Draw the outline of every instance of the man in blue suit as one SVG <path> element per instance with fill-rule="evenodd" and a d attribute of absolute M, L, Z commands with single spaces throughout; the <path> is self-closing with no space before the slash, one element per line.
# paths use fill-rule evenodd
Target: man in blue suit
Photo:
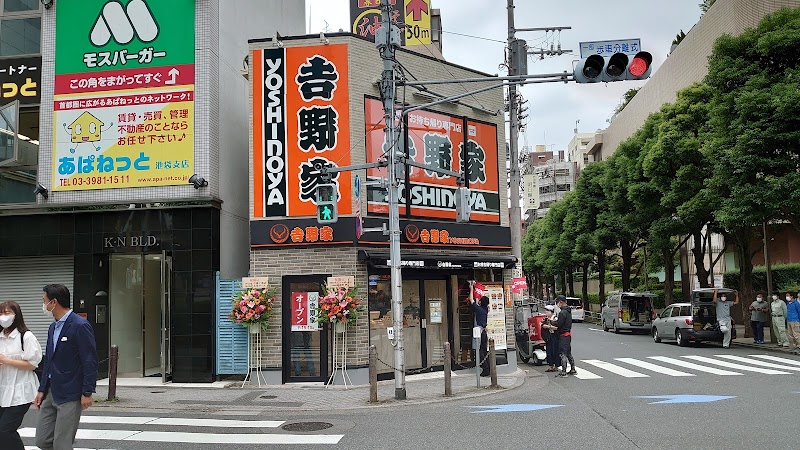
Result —
<path fill-rule="evenodd" d="M 43 287 L 43 312 L 56 321 L 49 328 L 41 381 L 34 403 L 35 408 L 40 409 L 36 433 L 36 445 L 43 450 L 72 450 L 79 423 L 82 410 L 89 408 L 93 404 L 92 395 L 95 391 L 98 365 L 95 336 L 91 324 L 70 309 L 70 292 L 66 286 L 59 284 L 51 284 Z"/>

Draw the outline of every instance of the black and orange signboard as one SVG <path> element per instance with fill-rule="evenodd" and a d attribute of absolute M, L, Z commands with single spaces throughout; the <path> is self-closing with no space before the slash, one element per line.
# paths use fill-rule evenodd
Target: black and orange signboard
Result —
<path fill-rule="evenodd" d="M 341 217 L 337 223 L 329 225 L 319 225 L 315 218 L 277 220 L 273 221 L 250 221 L 251 247 L 300 247 L 342 245 L 352 245 L 355 239 L 355 217 Z"/>
<path fill-rule="evenodd" d="M 426 221 L 416 220 L 401 220 L 400 223 L 402 247 L 421 247 L 425 248 L 442 247 L 472 249 L 476 248 L 511 249 L 510 228 L 487 224 L 482 224 Z M 388 239 L 379 231 L 368 231 L 357 241 L 361 245 L 386 245 Z M 365 228 L 379 229 L 386 219 L 378 218 L 366 218 L 364 224 Z"/>
<path fill-rule="evenodd" d="M 323 165 L 339 167 L 350 165 L 349 100 L 348 77 L 348 49 L 346 44 L 335 44 L 284 48 L 278 47 L 254 50 L 251 59 L 253 67 L 253 206 L 252 219 L 287 217 L 312 217 L 316 215 L 316 188 L 321 180 L 319 169 Z M 352 185 L 350 172 L 332 174 L 332 181 L 337 184 L 339 196 L 338 211 L 340 215 L 352 214 Z"/>
<path fill-rule="evenodd" d="M 470 200 L 472 211 L 470 220 L 474 222 L 500 223 L 500 210 L 497 129 L 496 125 L 477 121 L 473 119 L 424 110 L 408 113 L 406 130 L 407 156 L 417 162 L 438 168 L 467 174 L 465 183 L 471 192 Z M 445 219 L 456 220 L 455 204 L 457 183 L 456 178 L 409 166 L 402 188 L 400 214 L 407 217 Z M 383 118 L 383 107 L 379 99 L 365 98 L 366 140 L 367 162 L 375 162 L 384 155 L 385 137 Z M 386 191 L 370 185 L 367 192 L 369 213 L 386 214 L 388 210 Z M 387 177 L 386 168 L 368 169 L 368 179 L 378 179 Z"/>

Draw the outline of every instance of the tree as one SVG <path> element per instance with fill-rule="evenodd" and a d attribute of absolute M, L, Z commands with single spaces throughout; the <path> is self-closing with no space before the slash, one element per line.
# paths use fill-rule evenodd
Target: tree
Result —
<path fill-rule="evenodd" d="M 621 104 L 615 109 L 614 113 L 617 114 L 621 112 L 630 102 L 635 96 L 641 88 L 634 88 L 630 89 L 624 93 Z"/>
<path fill-rule="evenodd" d="M 686 33 L 682 30 L 680 30 L 680 31 L 672 42 L 672 46 L 678 46 L 686 36 Z"/>
<path fill-rule="evenodd" d="M 701 10 L 701 16 L 708 12 L 708 11 L 715 2 L 717 0 L 702 0 L 702 3 L 698 4 Z"/>
<path fill-rule="evenodd" d="M 709 72 L 705 80 L 715 91 L 712 104 L 712 135 L 709 150 L 714 162 L 715 172 L 708 185 L 710 191 L 719 198 L 719 207 L 714 214 L 716 219 L 736 243 L 740 270 L 740 294 L 744 300 L 752 299 L 752 257 L 759 251 L 750 247 L 754 228 L 771 219 L 785 219 L 797 227 L 800 223 L 800 195 L 797 188 L 800 182 L 800 120 L 795 112 L 800 100 L 800 66 L 794 53 L 800 46 L 800 9 L 783 9 L 763 19 L 757 28 L 747 30 L 737 37 L 722 36 L 717 41 L 709 61 Z M 745 319 L 749 321 L 749 313 L 745 310 Z"/>
<path fill-rule="evenodd" d="M 607 203 L 603 187 L 607 164 L 604 160 L 587 165 L 576 182 L 575 197 L 570 216 L 575 236 L 572 258 L 583 270 L 582 295 L 587 310 L 588 308 L 588 290 L 589 268 L 592 262 L 596 261 L 600 272 L 600 295 L 601 301 L 605 296 L 604 287 L 605 266 L 604 257 L 606 250 L 614 245 L 614 240 L 612 236 L 600 227 L 597 219 L 601 212 L 607 209 Z"/>

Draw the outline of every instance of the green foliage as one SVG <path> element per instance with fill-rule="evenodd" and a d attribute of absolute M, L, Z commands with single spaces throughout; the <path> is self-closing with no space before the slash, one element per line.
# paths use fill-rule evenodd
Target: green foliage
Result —
<path fill-rule="evenodd" d="M 774 289 L 780 292 L 789 291 L 797 291 L 800 286 L 800 264 L 783 264 L 777 265 L 771 267 Z M 759 291 L 766 292 L 767 288 L 766 273 L 766 266 L 755 266 L 752 274 L 753 290 L 757 292 Z M 740 290 L 740 273 L 737 269 L 725 273 L 723 277 L 724 286 L 730 288 Z"/>
<path fill-rule="evenodd" d="M 672 41 L 672 45 L 679 45 L 686 36 L 686 34 L 682 29 L 676 36 L 676 38 Z"/>
<path fill-rule="evenodd" d="M 630 89 L 623 94 L 622 103 L 614 110 L 615 114 L 620 113 L 630 102 L 635 96 L 641 88 L 634 88 Z"/>
<path fill-rule="evenodd" d="M 717 0 L 702 0 L 703 1 L 699 4 L 702 14 L 700 15 L 704 15 L 711 7 L 715 2 Z"/>

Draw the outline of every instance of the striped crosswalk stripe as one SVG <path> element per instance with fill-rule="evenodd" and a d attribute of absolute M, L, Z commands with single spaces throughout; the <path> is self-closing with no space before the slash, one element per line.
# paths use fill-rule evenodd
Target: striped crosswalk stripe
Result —
<path fill-rule="evenodd" d="M 715 355 L 716 357 L 723 358 L 731 360 L 749 364 L 757 366 L 783 370 L 796 371 L 800 371 L 800 365 L 796 366 L 792 366 L 761 361 L 749 358 L 746 358 L 733 355 Z"/>
<path fill-rule="evenodd" d="M 79 429 L 76 436 L 77 440 L 129 441 L 173 443 L 208 444 L 264 445 L 295 444 L 309 445 L 320 444 L 336 444 L 342 439 L 344 435 L 308 435 L 286 434 L 242 434 L 220 433 L 200 433 L 130 430 L 123 430 L 111 429 L 107 430 Z M 21 428 L 18 433 L 23 437 L 35 437 L 35 428 Z"/>
<path fill-rule="evenodd" d="M 245 428 L 276 428 L 282 425 L 285 421 L 247 421 L 227 419 L 208 419 L 186 418 L 129 417 L 123 416 L 81 416 L 80 423 L 97 424 L 103 423 L 110 424 L 148 425 L 173 426 L 204 427 Z"/>
<path fill-rule="evenodd" d="M 670 368 L 661 366 L 645 361 L 638 360 L 633 358 L 614 358 L 617 360 L 632 365 L 656 372 L 671 376 L 678 377 L 690 377 L 696 375 L 689 373 L 680 371 Z"/>
<path fill-rule="evenodd" d="M 582 360 L 583 362 L 627 378 L 646 378 L 650 376 L 610 363 L 599 360 Z"/>
<path fill-rule="evenodd" d="M 686 368 L 717 375 L 742 375 L 741 373 L 724 370 L 711 367 L 708 367 L 681 360 L 675 358 L 660 356 L 651 356 L 647 358 L 674 365 L 680 366 Z"/>
<path fill-rule="evenodd" d="M 582 367 L 578 369 L 576 369 L 577 375 L 576 373 L 575 378 L 585 380 L 598 379 L 602 379 L 602 377 L 587 370 Z"/>
<path fill-rule="evenodd" d="M 764 359 L 785 364 L 796 366 L 800 366 L 800 361 L 768 355 L 748 355 L 756 358 Z"/>
<path fill-rule="evenodd" d="M 770 369 L 754 367 L 726 361 L 721 361 L 702 356 L 694 355 L 685 355 L 684 358 L 728 368 L 739 370 L 759 373 L 772 375 L 785 374 L 792 374 L 789 372 L 781 371 Z"/>

